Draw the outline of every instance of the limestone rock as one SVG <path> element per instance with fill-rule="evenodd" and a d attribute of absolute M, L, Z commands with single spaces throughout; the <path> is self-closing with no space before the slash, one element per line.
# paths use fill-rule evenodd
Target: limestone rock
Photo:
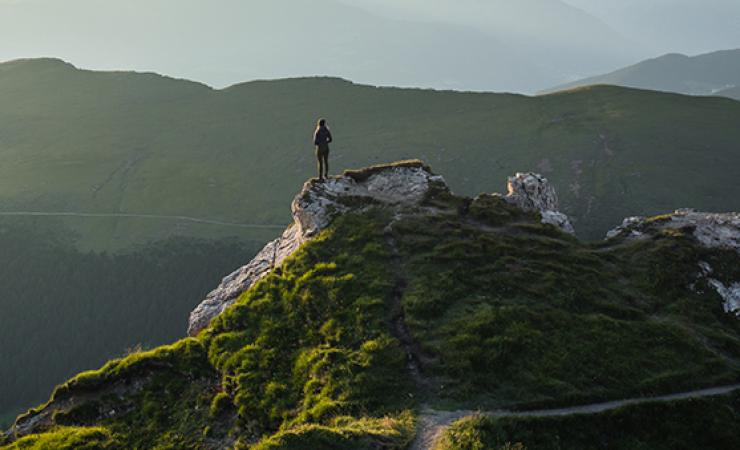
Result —
<path fill-rule="evenodd" d="M 607 233 L 607 239 L 618 237 L 624 237 L 628 239 L 645 239 L 663 230 L 678 229 L 691 230 L 694 237 L 701 246 L 710 249 L 734 250 L 740 255 L 740 213 L 712 213 L 700 212 L 690 209 L 679 209 L 673 213 L 652 218 L 640 217 L 627 217 L 621 225 Z M 709 264 L 705 262 L 699 262 L 699 272 L 698 279 L 703 279 L 722 297 L 724 310 L 729 314 L 733 314 L 740 318 L 740 281 L 727 283 L 720 281 Z"/>
<path fill-rule="evenodd" d="M 518 173 L 508 179 L 508 194 L 504 197 L 508 202 L 516 205 L 526 211 L 536 211 L 541 214 L 543 223 L 552 224 L 571 234 L 575 234 L 575 231 L 568 217 L 563 213 L 558 211 L 559 206 L 557 195 L 554 188 L 549 183 L 547 179 L 536 173 Z"/>
<path fill-rule="evenodd" d="M 219 286 L 214 290 L 191 312 L 188 327 L 188 334 L 192 336 L 197 334 L 244 292 L 278 266 L 304 243 L 326 228 L 337 215 L 365 205 L 384 205 L 408 208 L 421 204 L 432 183 L 448 189 L 442 177 L 435 175 L 419 161 L 406 161 L 390 165 L 372 167 L 358 171 L 348 171 L 342 176 L 331 178 L 323 182 L 314 179 L 307 181 L 292 203 L 291 208 L 294 221 L 279 238 L 269 243 L 246 265 L 224 278 Z"/>
<path fill-rule="evenodd" d="M 733 314 L 740 319 L 740 281 L 727 286 L 718 280 L 709 278 L 708 282 L 717 292 L 723 300 L 724 311 L 729 314 Z"/>
<path fill-rule="evenodd" d="M 732 249 L 740 252 L 740 213 L 710 213 L 700 212 L 690 209 L 680 209 L 671 214 L 656 218 L 634 217 L 626 218 L 620 226 L 607 233 L 607 238 L 622 236 L 630 238 L 641 238 L 647 236 L 652 232 L 667 229 L 677 229 L 692 228 L 694 236 L 700 244 L 707 248 L 717 248 Z"/>
<path fill-rule="evenodd" d="M 419 207 L 432 187 L 449 191 L 443 178 L 433 174 L 422 162 L 414 160 L 344 172 L 342 176 L 334 177 L 319 183 L 317 179 L 308 180 L 291 204 L 293 222 L 279 238 L 267 244 L 251 262 L 224 278 L 219 286 L 209 294 L 189 315 L 188 335 L 195 336 L 227 307 L 234 303 L 240 295 L 282 263 L 303 244 L 317 235 L 330 224 L 335 217 L 351 210 L 376 205 L 381 205 L 405 211 Z M 546 179 L 534 173 L 520 174 L 509 179 L 509 192 L 505 199 L 527 211 L 537 211 L 541 213 L 543 222 L 555 225 L 570 233 L 575 233 L 567 216 L 557 211 L 558 205 L 556 193 Z"/>
<path fill-rule="evenodd" d="M 279 238 L 270 242 L 247 264 L 224 278 L 219 286 L 208 295 L 190 314 L 188 328 L 188 335 L 193 336 L 208 325 L 213 318 L 219 315 L 222 311 L 233 303 L 239 295 L 248 289 L 256 282 L 271 272 L 274 267 L 278 266 L 301 245 L 304 239 L 300 234 L 297 226 L 291 224 Z"/>

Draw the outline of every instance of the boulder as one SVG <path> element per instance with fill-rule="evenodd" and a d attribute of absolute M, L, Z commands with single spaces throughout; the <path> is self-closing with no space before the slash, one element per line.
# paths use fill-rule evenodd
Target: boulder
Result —
<path fill-rule="evenodd" d="M 607 238 L 612 238 L 620 236 L 630 238 L 642 238 L 660 230 L 671 229 L 693 229 L 693 235 L 701 245 L 707 248 L 718 248 L 731 249 L 740 252 L 740 213 L 735 212 L 729 213 L 714 213 L 698 212 L 692 209 L 679 209 L 673 213 L 653 218 L 639 217 L 630 217 L 625 219 L 621 225 L 607 233 Z"/>
<path fill-rule="evenodd" d="M 508 194 L 504 197 L 507 202 L 516 205 L 526 211 L 535 211 L 540 213 L 542 217 L 542 223 L 551 224 L 558 227 L 571 234 L 575 234 L 575 230 L 567 215 L 559 211 L 558 199 L 555 190 L 550 184 L 547 179 L 538 174 L 529 172 L 531 173 L 518 173 L 514 176 L 508 178 Z"/>

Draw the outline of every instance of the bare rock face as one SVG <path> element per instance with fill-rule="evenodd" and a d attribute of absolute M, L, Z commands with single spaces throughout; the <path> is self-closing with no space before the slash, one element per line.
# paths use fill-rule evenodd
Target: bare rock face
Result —
<path fill-rule="evenodd" d="M 708 248 L 717 248 L 732 249 L 740 252 L 740 213 L 708 213 L 700 212 L 690 209 L 680 209 L 671 214 L 656 218 L 634 217 L 626 218 L 620 226 L 607 233 L 607 238 L 622 236 L 635 239 L 648 236 L 651 230 L 692 228 L 694 236 L 700 244 Z"/>
<path fill-rule="evenodd" d="M 248 289 L 256 282 L 271 272 L 274 267 L 278 266 L 301 245 L 305 239 L 299 232 L 298 227 L 294 224 L 287 228 L 281 237 L 270 242 L 247 264 L 224 278 L 219 286 L 208 295 L 190 314 L 188 328 L 188 335 L 193 336 L 206 327 L 214 317 L 218 316 L 224 309 L 232 304 L 240 294 Z"/>
<path fill-rule="evenodd" d="M 698 279 L 706 279 L 708 285 L 714 289 L 722 299 L 724 311 L 729 314 L 733 314 L 740 319 L 740 282 L 736 282 L 726 285 L 714 277 L 714 270 L 707 262 L 700 262 L 699 267 L 700 271 Z"/>
<path fill-rule="evenodd" d="M 557 195 L 554 188 L 550 185 L 547 179 L 536 173 L 518 173 L 508 179 L 508 194 L 504 197 L 508 202 L 516 205 L 526 211 L 536 211 L 540 213 L 542 217 L 542 223 L 551 224 L 558 227 L 571 234 L 575 234 L 575 231 L 568 217 L 563 213 L 558 211 L 559 206 Z"/>
<path fill-rule="evenodd" d="M 331 178 L 323 182 L 314 179 L 306 182 L 302 190 L 295 198 L 291 206 L 294 221 L 279 238 L 269 243 L 248 263 L 223 279 L 220 285 L 207 296 L 190 314 L 188 332 L 190 336 L 196 335 L 227 307 L 234 303 L 240 295 L 278 266 L 304 243 L 314 237 L 330 224 L 333 218 L 352 209 L 360 208 L 364 205 L 384 205 L 408 208 L 420 204 L 433 183 L 446 187 L 443 177 L 435 175 L 419 161 L 408 161 L 390 165 L 373 167 L 357 171 L 348 171 L 342 176 Z"/>

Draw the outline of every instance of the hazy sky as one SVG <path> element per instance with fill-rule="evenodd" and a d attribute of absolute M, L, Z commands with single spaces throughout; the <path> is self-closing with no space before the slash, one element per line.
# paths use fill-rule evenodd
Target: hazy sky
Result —
<path fill-rule="evenodd" d="M 363 83 L 477 90 L 502 90 L 532 92 L 588 75 L 601 73 L 669 51 L 695 53 L 740 46 L 740 0 L 411 0 L 0 0 L 0 60 L 44 56 L 59 57 L 83 68 L 152 71 L 201 81 L 219 87 L 250 79 L 313 75 L 340 76 Z"/>

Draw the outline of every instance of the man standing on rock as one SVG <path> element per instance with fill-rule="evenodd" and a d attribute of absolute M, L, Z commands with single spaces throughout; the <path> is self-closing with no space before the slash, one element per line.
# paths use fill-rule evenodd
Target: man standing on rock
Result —
<path fill-rule="evenodd" d="M 322 181 L 328 177 L 329 163 L 328 165 L 329 145 L 333 140 L 331 133 L 326 124 L 326 119 L 320 119 L 314 134 L 314 143 L 316 147 L 316 154 L 318 162 L 319 180 Z"/>

